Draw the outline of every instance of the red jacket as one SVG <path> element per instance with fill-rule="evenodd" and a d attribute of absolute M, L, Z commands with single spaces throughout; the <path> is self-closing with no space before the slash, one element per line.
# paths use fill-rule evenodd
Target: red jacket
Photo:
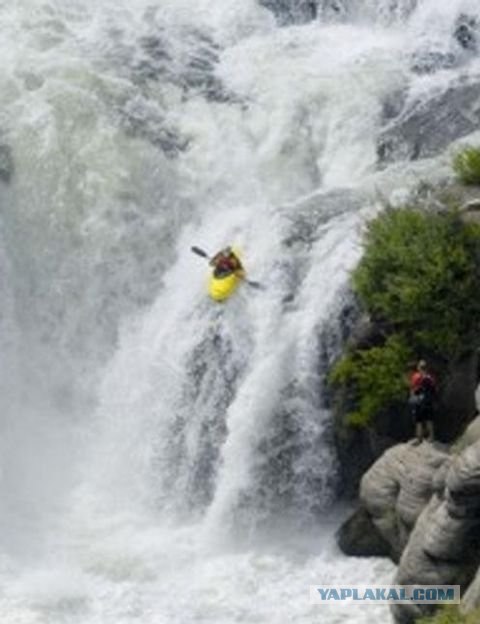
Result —
<path fill-rule="evenodd" d="M 239 268 L 239 264 L 234 256 L 220 256 L 215 262 L 215 267 L 222 271 L 234 271 Z"/>
<path fill-rule="evenodd" d="M 221 274 L 226 274 L 242 270 L 242 266 L 241 263 L 235 254 L 231 252 L 230 254 L 223 252 L 219 252 L 214 256 L 209 264 L 215 267 L 215 271 Z"/>
<path fill-rule="evenodd" d="M 436 389 L 436 381 L 434 377 L 429 373 L 420 371 L 415 371 L 410 378 L 410 389 L 412 393 L 417 394 L 428 389 L 435 391 Z"/>

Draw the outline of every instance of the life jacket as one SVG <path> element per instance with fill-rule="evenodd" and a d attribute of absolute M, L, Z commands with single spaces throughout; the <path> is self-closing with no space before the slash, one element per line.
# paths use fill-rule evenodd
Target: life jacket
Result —
<path fill-rule="evenodd" d="M 235 257 L 232 255 L 231 256 L 225 257 L 226 256 L 221 256 L 218 260 L 216 264 L 217 268 L 224 270 L 232 270 L 232 271 L 238 268 L 238 262 Z"/>
<path fill-rule="evenodd" d="M 229 274 L 241 269 L 241 265 L 238 259 L 232 252 L 231 254 L 227 256 L 219 253 L 218 257 L 215 257 L 213 261 L 215 268 L 215 275 L 220 276 Z"/>
<path fill-rule="evenodd" d="M 432 401 L 436 392 L 436 383 L 434 378 L 431 374 L 417 371 L 412 376 L 410 382 L 410 387 L 413 394 L 423 401 Z"/>

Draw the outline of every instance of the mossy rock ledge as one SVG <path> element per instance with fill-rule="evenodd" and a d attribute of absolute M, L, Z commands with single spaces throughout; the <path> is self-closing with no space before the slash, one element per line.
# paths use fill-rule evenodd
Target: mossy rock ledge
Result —
<path fill-rule="evenodd" d="M 361 476 L 390 446 L 412 439 L 414 427 L 408 408 L 408 377 L 418 359 L 426 359 L 439 384 L 435 428 L 437 441 L 450 444 L 461 434 L 475 415 L 475 391 L 479 382 L 480 314 L 480 227 L 478 220 L 480 201 L 471 191 L 462 194 L 453 184 L 450 189 L 443 188 L 431 203 L 436 207 L 422 211 L 418 206 L 395 209 L 388 208 L 368 226 L 365 239 L 365 252 L 352 278 L 352 289 L 357 300 L 359 320 L 331 374 L 331 402 L 334 418 L 335 439 L 341 466 L 342 492 L 346 498 L 356 498 Z"/>

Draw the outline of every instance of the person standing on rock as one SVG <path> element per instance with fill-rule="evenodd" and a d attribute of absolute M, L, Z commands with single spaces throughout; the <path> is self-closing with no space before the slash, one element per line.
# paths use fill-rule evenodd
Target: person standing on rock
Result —
<path fill-rule="evenodd" d="M 426 436 L 429 442 L 433 442 L 434 436 L 434 429 L 433 425 L 434 417 L 434 401 L 437 390 L 437 385 L 434 376 L 427 370 L 427 366 L 425 360 L 420 360 L 417 365 L 416 369 L 410 377 L 410 394 L 409 403 L 415 426 L 415 434 L 417 443 L 421 443 Z"/>

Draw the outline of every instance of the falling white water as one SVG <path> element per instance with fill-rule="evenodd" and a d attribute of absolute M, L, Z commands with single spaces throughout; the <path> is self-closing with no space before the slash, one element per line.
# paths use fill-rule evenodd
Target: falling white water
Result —
<path fill-rule="evenodd" d="M 431 0 L 319 2 L 317 20 L 280 28 L 272 12 L 253 0 L 175 0 L 112 2 L 20 0 L 13 4 L 1 3 L 3 71 L 0 77 L 0 512 L 0 621 L 5 624 L 261 623 L 310 622 L 321 614 L 307 602 L 310 583 L 388 583 L 393 569 L 387 561 L 347 560 L 336 548 L 333 535 L 344 512 L 336 504 L 338 469 L 324 379 L 349 330 L 348 275 L 359 259 L 362 224 L 377 209 L 375 192 L 405 194 L 419 170 L 427 176 L 439 163 L 400 164 L 377 174 L 377 143 L 386 104 L 408 105 L 478 76 L 478 55 L 461 47 L 452 35 L 461 20 L 474 30 L 480 15 L 475 2 L 456 0 L 445 6 Z M 244 285 L 222 306 L 206 298 L 207 264 L 189 251 L 194 243 L 211 253 L 230 242 L 239 247 L 249 276 L 265 285 L 262 291 Z M 386 622 L 386 608 L 323 607 L 321 618 L 327 622 Z M 426 72 L 417 68 L 434 61 L 440 65 Z"/>

